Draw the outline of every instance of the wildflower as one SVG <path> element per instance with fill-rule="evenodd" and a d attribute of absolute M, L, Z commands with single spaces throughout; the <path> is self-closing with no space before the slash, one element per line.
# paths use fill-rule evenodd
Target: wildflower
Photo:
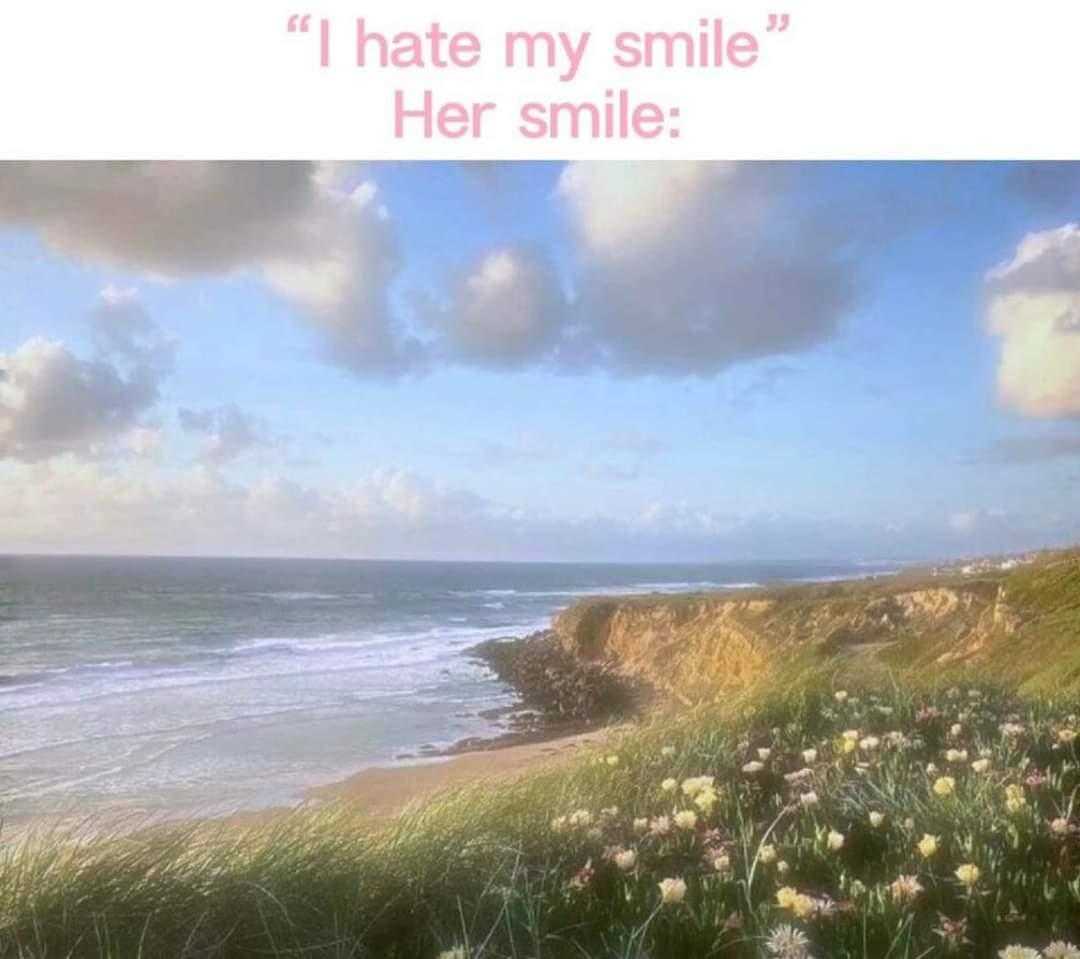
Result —
<path fill-rule="evenodd" d="M 777 959 L 808 959 L 810 942 L 804 932 L 789 924 L 781 924 L 774 928 L 770 933 L 765 942 L 766 949 L 769 954 Z"/>
<path fill-rule="evenodd" d="M 712 866 L 715 871 L 721 875 L 726 876 L 732 872 L 730 858 L 727 854 L 721 853 L 714 856 L 711 861 Z"/>
<path fill-rule="evenodd" d="M 585 865 L 569 880 L 569 884 L 572 889 L 577 890 L 583 889 L 591 882 L 594 875 L 594 870 L 592 866 L 592 859 L 586 861 Z"/>
<path fill-rule="evenodd" d="M 952 738 L 958 738 L 962 735 L 963 731 L 963 726 L 959 723 L 954 723 L 951 727 L 949 733 Z"/>
<path fill-rule="evenodd" d="M 719 795 L 715 789 L 710 787 L 698 793 L 694 800 L 695 805 L 706 815 L 710 814 L 715 804 L 719 800 Z"/>
<path fill-rule="evenodd" d="M 804 808 L 811 808 L 817 806 L 819 803 L 819 798 L 816 792 L 811 790 L 801 794 L 799 797 L 799 801 Z"/>
<path fill-rule="evenodd" d="M 959 866 L 954 873 L 958 880 L 964 885 L 970 888 L 977 884 L 981 874 L 980 870 L 977 865 L 971 863 L 967 863 Z"/>
<path fill-rule="evenodd" d="M 617 806 L 611 806 L 609 807 L 605 807 L 600 810 L 600 813 L 602 817 L 610 819 L 618 816 L 619 810 Z"/>
<path fill-rule="evenodd" d="M 649 829 L 652 835 L 657 836 L 665 836 L 669 834 L 671 829 L 671 821 L 668 816 L 664 815 L 652 819 Z"/>
<path fill-rule="evenodd" d="M 674 792 L 678 786 L 677 780 L 673 778 L 666 778 L 661 783 L 660 789 L 664 792 Z"/>
<path fill-rule="evenodd" d="M 939 837 L 925 833 L 917 845 L 918 851 L 922 857 L 928 859 L 932 857 L 937 853 L 939 846 Z"/>
<path fill-rule="evenodd" d="M 661 755 L 666 758 L 671 758 L 676 754 L 676 750 L 674 746 L 669 745 L 665 745 L 661 750 Z"/>
<path fill-rule="evenodd" d="M 1018 945 L 1010 945 L 998 952 L 999 959 L 1039 959 L 1039 954 L 1037 950 L 1031 948 Z"/>
<path fill-rule="evenodd" d="M 1071 943 L 1059 940 L 1049 943 L 1043 951 L 1043 955 L 1044 959 L 1080 959 L 1080 949 Z"/>
<path fill-rule="evenodd" d="M 864 883 L 857 879 L 851 881 L 849 888 L 849 893 L 852 898 L 861 898 L 867 892 L 867 888 Z"/>
<path fill-rule="evenodd" d="M 880 745 L 880 739 L 875 736 L 867 736 L 859 741 L 859 748 L 865 752 L 871 752 L 877 749 Z"/>
<path fill-rule="evenodd" d="M 660 890 L 662 905 L 671 905 L 681 903 L 685 897 L 687 889 L 685 881 L 680 878 L 665 878 L 657 884 Z"/>
<path fill-rule="evenodd" d="M 580 809 L 570 814 L 568 818 L 569 825 L 575 827 L 587 827 L 591 825 L 593 820 L 592 813 L 584 809 Z"/>
<path fill-rule="evenodd" d="M 757 753 L 758 757 L 761 761 L 766 761 L 770 758 L 771 754 L 771 748 L 762 748 L 757 749 Z"/>
<path fill-rule="evenodd" d="M 1023 725 L 1013 722 L 1008 722 L 1000 726 L 1000 730 L 1005 737 L 1014 738 L 1020 736 L 1024 731 Z"/>
<path fill-rule="evenodd" d="M 895 902 L 903 904 L 913 902 L 924 890 L 916 875 L 901 875 L 896 879 L 889 886 L 891 897 Z"/>
<path fill-rule="evenodd" d="M 764 764 L 758 761 L 751 761 L 742 766 L 742 771 L 748 774 L 756 774 L 764 769 Z"/>
<path fill-rule="evenodd" d="M 775 861 L 777 857 L 776 847 L 771 844 L 765 844 L 760 847 L 758 853 L 758 860 L 765 864 L 769 864 Z"/>
<path fill-rule="evenodd" d="M 807 767 L 783 775 L 787 783 L 797 783 L 813 777 L 813 770 Z"/>
<path fill-rule="evenodd" d="M 637 861 L 637 854 L 636 850 L 630 849 L 618 849 L 612 857 L 616 866 L 624 872 L 632 870 L 635 866 Z"/>
<path fill-rule="evenodd" d="M 991 765 L 989 758 L 981 758 L 971 763 L 971 768 L 977 773 L 981 774 L 987 772 Z"/>
<path fill-rule="evenodd" d="M 944 798 L 954 795 L 955 790 L 955 779 L 952 777 L 944 776 L 935 780 L 932 788 L 935 795 Z"/>
<path fill-rule="evenodd" d="M 1078 735 L 1077 731 L 1070 728 L 1063 728 L 1058 730 L 1057 737 L 1059 742 L 1064 745 L 1070 745 L 1076 740 Z"/>
<path fill-rule="evenodd" d="M 702 776 L 690 777 L 684 780 L 681 787 L 683 794 L 689 798 L 692 798 L 702 791 L 713 788 L 715 780 L 714 776 L 706 776 Z"/>
<path fill-rule="evenodd" d="M 834 693 L 834 698 L 837 703 L 844 703 L 848 698 L 848 693 L 844 690 L 839 690 Z"/>
<path fill-rule="evenodd" d="M 799 894 L 797 890 L 792 887 L 784 886 L 777 890 L 775 897 L 777 905 L 781 908 L 790 910 L 795 900 Z"/>
<path fill-rule="evenodd" d="M 842 833 L 835 830 L 830 830 L 827 836 L 827 848 L 831 851 L 837 851 L 844 847 L 845 837 Z"/>
<path fill-rule="evenodd" d="M 790 866 L 786 860 L 781 860 L 776 863 L 777 873 L 781 876 L 785 875 L 790 871 Z"/>
<path fill-rule="evenodd" d="M 551 822 L 551 829 L 555 832 L 564 832 L 567 826 L 567 816 L 563 815 L 553 819 Z"/>
<path fill-rule="evenodd" d="M 903 825 L 906 831 L 912 832 L 915 828 L 915 822 L 912 817 L 908 817 L 904 820 Z"/>
<path fill-rule="evenodd" d="M 632 826 L 634 832 L 638 834 L 642 834 L 648 831 L 649 827 L 649 820 L 645 817 L 634 818 Z"/>
<path fill-rule="evenodd" d="M 1009 813 L 1017 813 L 1027 805 L 1027 801 L 1024 792 L 1023 787 L 1015 784 L 1011 784 L 1005 787 L 1006 797 L 1005 802 L 1006 808 Z"/>
<path fill-rule="evenodd" d="M 697 824 L 697 814 L 692 810 L 687 809 L 678 811 L 674 817 L 674 822 L 677 828 L 685 830 L 693 830 Z"/>
<path fill-rule="evenodd" d="M 937 935 L 942 938 L 950 951 L 956 950 L 970 943 L 966 936 L 967 922 L 965 918 L 954 920 L 950 919 L 946 916 L 940 915 L 940 926 L 934 930 Z"/>
<path fill-rule="evenodd" d="M 968 750 L 950 749 L 946 751 L 945 756 L 946 760 L 951 763 L 961 763 L 966 762 L 968 758 Z"/>
<path fill-rule="evenodd" d="M 792 904 L 791 910 L 799 919 L 806 919 L 814 915 L 818 910 L 819 905 L 817 900 L 806 894 L 797 894 Z"/>
<path fill-rule="evenodd" d="M 860 739 L 860 731 L 857 729 L 847 729 L 842 734 L 842 738 L 847 741 L 856 742 Z"/>
<path fill-rule="evenodd" d="M 814 748 L 808 748 L 802 752 L 802 757 L 805 763 L 809 765 L 817 761 L 818 755 L 818 751 Z"/>
<path fill-rule="evenodd" d="M 607 756 L 605 761 L 607 765 L 613 767 L 619 764 L 619 757 L 613 754 Z"/>
<path fill-rule="evenodd" d="M 1064 817 L 1057 817 L 1049 823 L 1050 831 L 1057 836 L 1067 836 L 1071 832 L 1072 828 L 1068 819 Z"/>
<path fill-rule="evenodd" d="M 932 762 L 927 764 L 926 769 L 926 774 L 929 776 L 935 776 L 938 771 L 938 767 Z"/>
<path fill-rule="evenodd" d="M 877 811 L 871 811 L 869 814 L 869 820 L 870 824 L 874 829 L 879 828 L 884 823 L 885 817 L 884 813 Z"/>
<path fill-rule="evenodd" d="M 456 946 L 439 953 L 437 959 L 468 959 L 468 953 L 464 946 Z"/>

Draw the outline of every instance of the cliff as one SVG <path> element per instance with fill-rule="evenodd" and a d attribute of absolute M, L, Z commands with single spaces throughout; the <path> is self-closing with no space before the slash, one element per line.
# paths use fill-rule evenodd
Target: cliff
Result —
<path fill-rule="evenodd" d="M 558 615 L 553 628 L 564 649 L 583 660 L 602 663 L 685 702 L 714 698 L 758 678 L 782 664 L 844 662 L 856 656 L 861 664 L 938 674 L 981 673 L 1032 689 L 1051 690 L 1080 686 L 1080 550 L 1042 555 L 1017 568 L 1003 569 L 982 564 L 972 572 L 906 574 L 872 580 L 674 596 L 587 599 Z"/>

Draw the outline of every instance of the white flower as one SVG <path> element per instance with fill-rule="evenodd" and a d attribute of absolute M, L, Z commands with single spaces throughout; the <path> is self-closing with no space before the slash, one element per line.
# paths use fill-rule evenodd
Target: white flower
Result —
<path fill-rule="evenodd" d="M 801 794 L 799 798 L 801 805 L 805 808 L 809 808 L 817 806 L 819 803 L 819 798 L 816 792 L 811 790 Z"/>
<path fill-rule="evenodd" d="M 634 832 L 640 834 L 647 832 L 649 828 L 649 822 L 647 818 L 644 817 L 634 818 L 632 826 Z"/>
<path fill-rule="evenodd" d="M 907 903 L 913 901 L 924 891 L 916 875 L 901 875 L 889 885 L 890 893 L 894 901 L 901 903 Z"/>
<path fill-rule="evenodd" d="M 1050 822 L 1049 827 L 1051 832 L 1058 836 L 1068 835 L 1070 831 L 1070 823 L 1068 819 L 1064 817 L 1058 817 Z"/>
<path fill-rule="evenodd" d="M 827 836 L 827 846 L 830 851 L 838 851 L 844 846 L 845 836 L 841 833 L 831 829 Z"/>
<path fill-rule="evenodd" d="M 780 876 L 786 875 L 790 869 L 789 863 L 785 860 L 781 860 L 777 862 L 776 867 L 777 871 Z"/>
<path fill-rule="evenodd" d="M 802 931 L 789 924 L 781 924 L 773 929 L 766 940 L 765 945 L 769 954 L 777 959 L 809 959 L 809 939 Z"/>
<path fill-rule="evenodd" d="M 771 754 L 771 748 L 758 748 L 757 751 L 758 758 L 762 761 L 766 761 L 770 758 Z"/>
<path fill-rule="evenodd" d="M 570 814 L 568 818 L 569 825 L 576 827 L 587 827 L 591 825 L 593 818 L 591 812 L 584 809 L 580 809 Z"/>
<path fill-rule="evenodd" d="M 875 736 L 867 736 L 860 740 L 859 745 L 861 750 L 868 752 L 876 750 L 880 744 L 880 739 Z"/>
<path fill-rule="evenodd" d="M 967 750 L 950 749 L 946 751 L 945 756 L 946 760 L 951 763 L 960 763 L 968 761 L 968 755 Z"/>
<path fill-rule="evenodd" d="M 1080 949 L 1071 943 L 1059 940 L 1049 943 L 1043 951 L 1043 955 L 1044 959 L 1080 959 Z"/>
<path fill-rule="evenodd" d="M 842 734 L 843 739 L 850 742 L 857 742 L 860 738 L 860 731 L 856 729 L 845 730 Z"/>
<path fill-rule="evenodd" d="M 742 766 L 742 771 L 748 774 L 756 774 L 764 769 L 764 764 L 758 761 L 751 761 Z"/>
<path fill-rule="evenodd" d="M 661 901 L 662 905 L 669 905 L 681 903 L 685 897 L 687 889 L 685 881 L 680 878 L 666 878 L 658 883 L 661 895 Z"/>
<path fill-rule="evenodd" d="M 885 817 L 884 813 L 877 811 L 871 811 L 869 814 L 869 822 L 873 828 L 879 828 L 884 823 Z"/>
<path fill-rule="evenodd" d="M 676 779 L 672 778 L 667 778 L 662 781 L 660 789 L 664 792 L 674 792 L 678 787 L 678 783 Z"/>
<path fill-rule="evenodd" d="M 984 773 L 988 771 L 991 765 L 989 758 L 981 758 L 971 763 L 971 768 L 977 773 Z"/>
<path fill-rule="evenodd" d="M 818 755 L 818 751 L 813 748 L 808 748 L 802 752 L 802 757 L 805 763 L 809 765 L 817 761 Z"/>
<path fill-rule="evenodd" d="M 998 952 L 999 959 L 1039 959 L 1039 954 L 1037 950 L 1019 945 L 1010 945 Z"/>
<path fill-rule="evenodd" d="M 560 832 L 565 831 L 568 823 L 567 816 L 563 815 L 555 818 L 551 821 L 551 829 L 556 832 Z"/>
<path fill-rule="evenodd" d="M 835 701 L 839 703 L 843 703 L 847 700 L 848 696 L 847 692 L 843 690 L 839 690 L 834 693 L 834 697 Z"/>
<path fill-rule="evenodd" d="M 457 946 L 450 949 L 445 950 L 439 953 L 437 959 L 468 959 L 468 954 L 464 946 Z"/>
<path fill-rule="evenodd" d="M 613 860 L 618 868 L 623 871 L 630 871 L 635 867 L 637 860 L 637 852 L 632 849 L 620 849 L 615 852 L 613 856 Z"/>
<path fill-rule="evenodd" d="M 721 853 L 716 855 L 712 858 L 712 865 L 715 871 L 722 875 L 728 875 L 731 871 L 731 864 L 730 857 L 726 854 Z"/>
<path fill-rule="evenodd" d="M 963 731 L 963 727 L 960 723 L 956 723 L 951 726 L 950 731 L 950 735 L 954 738 L 958 738 L 962 735 Z"/>
<path fill-rule="evenodd" d="M 672 757 L 676 754 L 676 750 L 674 746 L 669 745 L 665 745 L 661 750 L 661 755 L 666 758 Z"/>
<path fill-rule="evenodd" d="M 651 833 L 656 836 L 665 836 L 670 833 L 671 827 L 671 821 L 668 816 L 663 815 L 653 819 L 649 828 Z"/>
<path fill-rule="evenodd" d="M 758 854 L 758 858 L 761 863 L 768 864 L 774 862 L 777 857 L 776 847 L 771 844 L 765 844 L 760 847 Z"/>

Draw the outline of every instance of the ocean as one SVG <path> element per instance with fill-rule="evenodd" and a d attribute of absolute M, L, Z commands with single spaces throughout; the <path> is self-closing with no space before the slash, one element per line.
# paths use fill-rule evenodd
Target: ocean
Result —
<path fill-rule="evenodd" d="M 504 730 L 494 712 L 515 702 L 514 694 L 466 651 L 484 639 L 524 635 L 547 626 L 553 614 L 583 595 L 674 592 L 865 575 L 876 570 L 857 563 L 774 562 L 697 565 L 534 564 L 165 558 L 0 557 L 0 818 L 10 822 L 31 817 L 92 817 L 99 814 L 208 815 L 296 802 L 310 786 L 337 781 L 366 766 L 406 762 L 469 737 L 497 735 Z"/>

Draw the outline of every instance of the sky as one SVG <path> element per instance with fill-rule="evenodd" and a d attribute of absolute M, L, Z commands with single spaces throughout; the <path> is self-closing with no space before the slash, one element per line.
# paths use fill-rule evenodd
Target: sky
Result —
<path fill-rule="evenodd" d="M 1080 542 L 1080 164 L 740 163 L 63 163 L 0 163 L 0 551 L 491 560 L 712 561 L 771 558 L 939 559 Z"/>

